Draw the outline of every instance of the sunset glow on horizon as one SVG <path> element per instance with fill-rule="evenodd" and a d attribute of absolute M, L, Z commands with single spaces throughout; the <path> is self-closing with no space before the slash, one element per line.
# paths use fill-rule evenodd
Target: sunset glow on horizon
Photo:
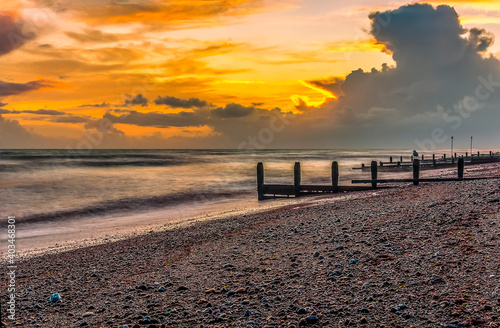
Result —
<path fill-rule="evenodd" d="M 347 4 L 343 1 L 255 0 L 172 1 L 162 0 L 82 1 L 10 0 L 3 2 L 0 15 L 0 70 L 0 118 L 5 126 L 0 134 L 0 148 L 20 147 L 73 148 L 86 132 L 96 129 L 99 121 L 108 116 L 114 124 L 109 143 L 95 147 L 181 148 L 234 147 L 238 143 L 231 131 L 239 129 L 234 125 L 251 126 L 244 136 L 258 132 L 260 116 L 278 107 L 282 116 L 296 116 L 292 125 L 301 120 L 305 128 L 323 124 L 328 112 L 349 111 L 350 105 L 341 110 L 333 108 L 343 95 L 339 86 L 351 72 L 361 68 L 364 72 L 390 70 L 396 67 L 393 51 L 376 39 L 372 30 L 370 13 L 394 10 L 408 3 L 404 1 L 357 1 Z M 500 35 L 500 3 L 493 1 L 457 1 L 444 2 L 426 1 L 434 6 L 446 4 L 454 8 L 463 27 L 485 29 L 484 35 Z M 481 53 L 484 58 L 496 55 L 500 48 L 492 43 Z M 366 120 L 381 110 L 375 105 L 357 116 Z M 169 123 L 147 123 L 144 116 L 158 114 L 158 122 L 165 118 Z M 28 136 L 25 143 L 5 139 L 15 134 Z M 333 117 L 331 121 L 346 126 L 343 120 Z M 387 113 L 398 106 L 393 104 L 382 112 Z M 434 112 L 436 107 L 432 103 L 425 111 Z M 32 139 L 41 138 L 38 145 Z"/>

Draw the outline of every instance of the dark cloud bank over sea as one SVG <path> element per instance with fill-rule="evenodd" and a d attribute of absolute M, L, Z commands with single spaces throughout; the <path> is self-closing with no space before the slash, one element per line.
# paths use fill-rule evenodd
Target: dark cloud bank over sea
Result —
<path fill-rule="evenodd" d="M 366 148 L 371 147 L 420 149 L 447 148 L 450 136 L 454 135 L 458 147 L 467 147 L 470 135 L 474 135 L 479 144 L 485 147 L 496 147 L 500 134 L 500 61 L 487 51 L 494 41 L 494 35 L 478 28 L 465 29 L 461 26 L 458 15 L 452 7 L 423 4 L 410 4 L 391 11 L 370 13 L 371 26 L 370 34 L 396 62 L 394 66 L 384 65 L 369 71 L 357 70 L 344 77 L 331 77 L 309 82 L 336 94 L 339 99 L 333 99 L 316 108 L 309 108 L 303 104 L 298 107 L 304 114 L 286 113 L 278 107 L 270 111 L 258 102 L 249 107 L 233 103 L 218 107 L 204 100 L 201 94 L 198 98 L 182 99 L 169 95 L 152 100 L 141 95 L 129 96 L 125 105 L 141 105 L 146 111 L 150 104 L 163 105 L 167 108 L 183 109 L 176 113 L 134 111 L 130 109 L 103 110 L 103 119 L 85 124 L 89 133 L 103 133 L 103 139 L 94 147 L 109 148 L 235 148 L 251 149 L 274 148 Z M 165 127 L 210 127 L 213 132 L 210 136 L 176 137 L 165 139 L 158 135 L 142 138 L 131 138 L 112 126 L 116 123 L 142 126 Z M 34 138 L 15 121 L 0 117 L 0 129 L 20 135 L 8 136 L 15 148 L 16 140 L 23 144 Z M 0 146 L 5 146 L 1 140 L 10 140 L 0 134 Z M 49 147 L 55 141 L 46 139 Z M 7 129 L 10 124 L 16 127 Z"/>

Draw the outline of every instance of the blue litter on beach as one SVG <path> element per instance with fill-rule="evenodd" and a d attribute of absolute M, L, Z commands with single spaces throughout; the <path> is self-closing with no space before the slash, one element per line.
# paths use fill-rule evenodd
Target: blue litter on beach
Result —
<path fill-rule="evenodd" d="M 59 294 L 57 293 L 55 293 L 50 296 L 50 301 L 51 303 L 55 303 L 59 301 L 61 300 L 59 299 L 61 299 Z"/>
<path fill-rule="evenodd" d="M 141 321 L 144 323 L 150 323 L 151 322 L 151 318 L 149 317 L 143 317 L 145 318 Z"/>
<path fill-rule="evenodd" d="M 403 304 L 401 305 L 400 305 L 395 309 L 398 311 L 405 309 L 409 308 L 408 307 L 407 305 Z"/>
<path fill-rule="evenodd" d="M 340 244 L 337 248 L 338 250 L 342 250 L 344 247 L 341 245 Z"/>
<path fill-rule="evenodd" d="M 356 259 L 351 259 L 349 262 L 349 264 L 355 264 L 359 261 Z"/>

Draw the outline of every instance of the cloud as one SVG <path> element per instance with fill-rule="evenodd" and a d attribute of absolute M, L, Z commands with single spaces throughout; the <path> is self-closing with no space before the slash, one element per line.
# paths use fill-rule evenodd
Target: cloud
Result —
<path fill-rule="evenodd" d="M 65 32 L 67 36 L 82 43 L 100 43 L 115 42 L 120 40 L 119 36 L 115 34 L 106 33 L 99 30 L 89 29 L 84 29 L 84 33 L 70 32 L 71 31 Z"/>
<path fill-rule="evenodd" d="M 147 107 L 149 101 L 141 94 L 139 94 L 134 97 L 130 95 L 127 94 L 126 97 L 129 99 L 125 99 L 125 105 L 128 106 L 135 106 L 139 105 L 143 107 Z"/>
<path fill-rule="evenodd" d="M 215 26 L 225 24 L 224 17 L 237 17 L 286 9 L 295 1 L 291 0 L 270 1 L 266 0 L 224 0 L 202 1 L 159 1 L 153 0 L 125 1 L 77 0 L 56 1 L 50 0 L 35 0 L 39 5 L 49 7 L 53 10 L 62 14 L 70 16 L 93 25 L 140 23 L 148 26 L 152 29 L 166 29 L 171 30 Z"/>
<path fill-rule="evenodd" d="M 38 81 L 33 81 L 25 83 L 12 83 L 8 82 L 0 81 L 0 96 L 3 97 L 13 95 L 15 95 L 26 92 L 36 90 L 43 88 L 53 87 L 53 82 L 45 80 L 36 80 Z"/>
<path fill-rule="evenodd" d="M 488 51 L 487 50 L 494 42 L 495 38 L 493 34 L 488 32 L 484 29 L 475 28 L 471 28 L 469 31 L 469 40 L 468 38 L 469 44 L 471 44 L 474 48 L 475 46 L 475 51 L 480 52 Z"/>
<path fill-rule="evenodd" d="M 206 115 L 198 112 L 182 112 L 174 114 L 167 114 L 156 112 L 141 113 L 136 111 L 122 111 L 126 113 L 122 115 L 115 115 L 110 112 L 106 113 L 103 118 L 107 119 L 114 123 L 127 124 L 141 126 L 162 127 L 160 128 L 173 127 L 202 126 L 206 124 Z"/>
<path fill-rule="evenodd" d="M 309 110 L 298 120 L 305 126 L 316 126 L 317 137 L 302 134 L 303 139 L 334 138 L 342 133 L 342 140 L 367 146 L 372 142 L 374 146 L 393 145 L 414 145 L 414 140 L 428 138 L 434 128 L 443 128 L 449 135 L 462 133 L 469 136 L 479 130 L 488 130 L 490 134 L 495 134 L 493 121 L 499 122 L 500 112 L 496 104 L 500 99 L 500 90 L 495 89 L 500 79 L 500 62 L 492 56 L 486 57 L 482 55 L 494 41 L 493 35 L 481 29 L 473 28 L 468 31 L 461 26 L 457 13 L 449 6 L 433 6 L 425 4 L 414 4 L 383 12 L 375 12 L 369 15 L 371 26 L 370 32 L 377 43 L 384 46 L 384 52 L 392 54 L 396 66 L 383 65 L 381 69 L 376 69 L 366 72 L 361 69 L 355 70 L 344 78 L 334 78 L 309 82 L 339 95 L 338 100 L 333 100 L 316 109 Z M 468 96 L 476 97 L 480 104 L 476 111 L 463 114 L 459 107 Z M 479 101 L 476 95 L 477 89 L 483 94 L 489 93 Z M 436 113 L 438 105 L 445 109 L 446 115 Z"/>
<path fill-rule="evenodd" d="M 61 115 L 65 115 L 66 113 L 64 112 L 53 110 L 39 109 L 39 110 L 32 111 L 34 110 L 27 110 L 19 111 L 19 113 L 27 113 L 41 115 L 56 115 L 54 116 Z"/>
<path fill-rule="evenodd" d="M 254 107 L 246 107 L 238 104 L 232 103 L 231 104 L 227 104 L 224 108 L 220 107 L 213 110 L 212 109 L 212 114 L 213 114 L 218 117 L 223 118 L 236 118 L 245 117 L 249 115 L 254 111 Z"/>
<path fill-rule="evenodd" d="M 28 32 L 26 28 L 25 23 L 16 13 L 5 11 L 0 11 L 0 56 L 7 54 L 18 48 L 19 48 L 29 41 L 35 38 L 37 36 L 32 32 Z"/>
<path fill-rule="evenodd" d="M 93 107 L 100 108 L 109 107 L 110 105 L 109 103 L 105 102 L 104 102 L 100 104 L 86 104 L 78 106 L 79 107 Z"/>
<path fill-rule="evenodd" d="M 50 119 L 51 122 L 58 123 L 68 123 L 73 124 L 88 123 L 92 121 L 93 120 L 87 117 L 74 115 L 70 115 L 68 116 L 57 116 Z"/>
<path fill-rule="evenodd" d="M 158 96 L 158 98 L 154 101 L 156 105 L 164 105 L 168 106 L 172 108 L 183 108 L 187 109 L 192 108 L 201 108 L 206 107 L 212 105 L 206 101 L 196 98 L 182 99 L 174 97 L 168 96 L 164 97 Z"/>

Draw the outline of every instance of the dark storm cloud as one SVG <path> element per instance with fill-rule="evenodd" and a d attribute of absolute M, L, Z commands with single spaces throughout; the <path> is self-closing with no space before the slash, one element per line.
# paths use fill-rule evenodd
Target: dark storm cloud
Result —
<path fill-rule="evenodd" d="M 17 17 L 15 13 L 7 12 L 0 12 L 0 56 L 7 54 L 18 48 L 19 48 L 29 41 L 35 38 L 37 36 L 33 33 L 26 30 L 24 21 L 20 18 Z"/>
<path fill-rule="evenodd" d="M 315 129 L 316 138 L 334 139 L 339 133 L 343 133 L 343 140 L 362 145 L 368 142 L 377 142 L 374 146 L 395 145 L 412 147 L 416 139 L 426 139 L 435 128 L 442 128 L 450 138 L 451 133 L 462 133 L 469 135 L 479 131 L 493 135 L 497 134 L 500 112 L 496 104 L 500 99 L 500 62 L 493 56 L 483 57 L 480 53 L 485 52 L 494 40 L 493 35 L 484 30 L 475 28 L 467 30 L 462 27 L 455 9 L 448 6 L 433 6 L 426 4 L 412 4 L 388 11 L 369 14 L 372 26 L 370 32 L 377 42 L 384 45 L 386 53 L 391 54 L 396 64 L 392 66 L 384 65 L 380 68 L 366 72 L 361 69 L 354 71 L 343 79 L 335 79 L 309 82 L 333 92 L 339 96 L 338 100 L 331 101 L 320 108 L 306 112 L 299 121 L 306 121 L 323 129 Z M 463 113 L 464 102 L 471 96 L 476 97 L 478 110 L 473 113 Z M 480 100 L 475 96 L 477 92 L 484 96 Z"/>
<path fill-rule="evenodd" d="M 149 102 L 147 98 L 146 98 L 141 94 L 139 94 L 134 97 L 130 95 L 126 95 L 128 99 L 125 99 L 125 105 L 130 106 L 135 106 L 139 105 L 143 107 L 147 107 Z"/>
<path fill-rule="evenodd" d="M 379 70 L 373 69 L 367 73 L 360 69 L 352 72 L 342 81 L 337 80 L 330 83 L 315 83 L 340 95 L 339 99 L 335 104 L 337 111 L 346 113 L 351 120 L 358 114 L 363 114 L 372 108 L 393 108 L 404 117 L 435 111 L 437 106 L 451 107 L 470 93 L 474 93 L 479 76 L 487 76 L 492 73 L 498 73 L 500 66 L 498 60 L 494 58 L 485 59 L 477 52 L 484 52 L 493 41 L 493 36 L 485 31 L 478 29 L 471 29 L 467 39 L 466 31 L 460 24 L 457 13 L 450 6 L 439 6 L 435 8 L 427 4 L 411 4 L 392 11 L 378 12 L 370 14 L 372 24 L 371 33 L 378 43 L 384 44 L 388 52 L 391 53 L 396 63 L 395 67 L 384 66 Z"/>
<path fill-rule="evenodd" d="M 52 87 L 52 82 L 44 80 L 39 80 L 37 81 L 33 81 L 25 83 L 12 83 L 8 82 L 0 81 L 0 97 L 20 94 L 21 93 L 34 90 L 38 90 L 45 87 Z"/>
<path fill-rule="evenodd" d="M 246 107 L 239 104 L 231 103 L 232 104 L 227 104 L 224 108 L 222 107 L 217 108 L 213 110 L 212 109 L 212 114 L 218 117 L 223 118 L 235 118 L 244 117 L 249 115 L 254 111 L 254 107 Z"/>
<path fill-rule="evenodd" d="M 495 39 L 494 34 L 487 32 L 485 29 L 473 28 L 469 30 L 469 43 L 473 46 L 475 46 L 475 50 L 479 52 L 483 52 L 487 50 L 494 43 Z"/>
<path fill-rule="evenodd" d="M 194 108 L 200 108 L 210 106 L 208 105 L 212 105 L 206 101 L 196 98 L 182 99 L 174 97 L 169 96 L 163 97 L 159 96 L 155 101 L 155 105 L 164 105 L 168 106 L 172 108 L 183 108 L 187 109 Z"/>

